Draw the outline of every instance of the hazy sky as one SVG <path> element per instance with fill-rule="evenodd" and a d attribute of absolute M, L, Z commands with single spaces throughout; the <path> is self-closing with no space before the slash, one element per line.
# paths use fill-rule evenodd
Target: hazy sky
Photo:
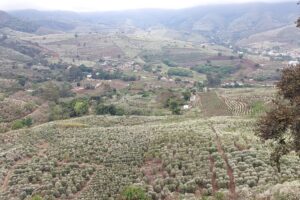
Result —
<path fill-rule="evenodd" d="M 82 11 L 100 11 L 117 10 L 121 10 L 143 8 L 166 8 L 173 9 L 189 7 L 200 5 L 212 4 L 223 3 L 221 4 L 228 3 L 258 2 L 270 2 L 295 1 L 297 0 L 220 0 L 159 0 L 0 0 L 0 10 L 8 10 L 29 9 L 52 10 L 59 10 Z"/>

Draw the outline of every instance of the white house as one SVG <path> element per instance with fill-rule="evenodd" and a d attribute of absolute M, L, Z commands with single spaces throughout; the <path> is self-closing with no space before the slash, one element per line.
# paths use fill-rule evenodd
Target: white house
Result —
<path fill-rule="evenodd" d="M 89 79 L 93 78 L 92 77 L 91 73 L 90 75 L 89 73 L 86 77 Z"/>
<path fill-rule="evenodd" d="M 300 64 L 299 61 L 289 61 L 288 66 L 294 67 Z"/>
<path fill-rule="evenodd" d="M 189 105 L 184 105 L 183 108 L 184 110 L 188 110 L 190 108 Z"/>

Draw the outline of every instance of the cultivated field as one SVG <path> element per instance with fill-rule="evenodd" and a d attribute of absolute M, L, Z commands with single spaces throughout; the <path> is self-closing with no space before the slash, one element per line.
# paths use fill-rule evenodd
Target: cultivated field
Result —
<path fill-rule="evenodd" d="M 291 195 L 291 199 L 297 199 L 299 191 L 300 163 L 293 154 L 283 158 L 282 167 L 282 172 L 278 173 L 269 160 L 268 144 L 261 144 L 253 134 L 254 120 L 232 117 L 216 117 L 205 119 L 200 119 L 177 117 L 128 117 L 90 116 L 76 119 L 45 124 L 31 129 L 27 129 L 0 135 L 1 148 L 0 191 L 0 199 L 27 199 L 34 194 L 39 194 L 46 199 L 118 199 L 120 193 L 124 187 L 133 184 L 140 185 L 152 199 L 199 199 L 206 197 L 220 199 L 264 199 L 270 196 L 281 195 L 273 193 L 278 184 L 282 184 L 279 191 Z"/>

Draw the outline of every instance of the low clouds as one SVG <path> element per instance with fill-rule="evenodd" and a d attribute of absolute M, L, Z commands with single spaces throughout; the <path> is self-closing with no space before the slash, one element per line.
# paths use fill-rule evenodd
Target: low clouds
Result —
<path fill-rule="evenodd" d="M 51 10 L 59 10 L 82 11 L 97 11 L 120 10 L 132 9 L 145 8 L 160 8 L 175 9 L 195 6 L 198 5 L 233 3 L 258 2 L 256 1 L 267 2 L 275 2 L 292 1 L 290 0 L 228 0 L 222 0 L 224 1 L 216 0 L 0 0 L 0 10 L 11 10 L 28 9 Z"/>

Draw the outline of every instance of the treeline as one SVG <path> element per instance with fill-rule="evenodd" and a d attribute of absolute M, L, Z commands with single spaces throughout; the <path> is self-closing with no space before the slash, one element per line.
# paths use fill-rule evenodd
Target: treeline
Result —
<path fill-rule="evenodd" d="M 71 67 L 67 73 L 68 81 L 77 81 L 84 80 L 82 79 L 88 75 L 91 75 L 93 79 L 109 80 L 113 80 L 117 79 L 125 81 L 136 81 L 140 79 L 140 77 L 139 76 L 126 74 L 123 72 L 119 70 L 113 71 L 112 72 L 106 71 L 102 69 L 97 69 L 95 70 L 84 65 L 80 65 L 79 67 L 73 66 Z"/>
<path fill-rule="evenodd" d="M 177 68 L 173 67 L 175 68 L 170 68 L 168 71 L 168 75 L 171 76 L 176 76 L 189 77 L 193 77 L 193 72 L 188 69 L 181 68 Z"/>
<path fill-rule="evenodd" d="M 199 72 L 197 73 L 208 74 L 216 74 L 220 76 L 221 77 L 235 73 L 237 70 L 238 72 L 239 67 L 235 66 L 218 66 L 205 65 L 201 66 L 197 66 L 190 68 L 194 71 Z"/>

